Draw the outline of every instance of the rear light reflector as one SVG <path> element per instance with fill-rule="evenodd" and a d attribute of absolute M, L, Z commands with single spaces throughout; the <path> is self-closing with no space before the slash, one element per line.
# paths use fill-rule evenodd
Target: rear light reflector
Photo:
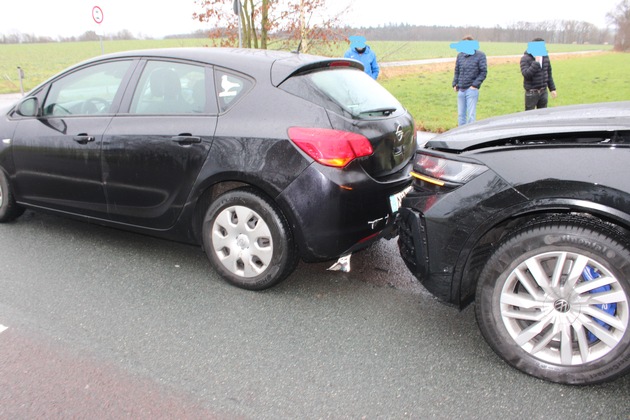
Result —
<path fill-rule="evenodd" d="M 380 235 L 381 231 L 374 233 L 358 241 L 358 243 L 364 243 L 369 241 L 375 238 L 379 235 Z"/>
<path fill-rule="evenodd" d="M 372 145 L 366 137 L 356 133 L 338 130 L 315 128 L 291 127 L 288 131 L 289 138 L 303 151 L 316 161 L 327 166 L 342 168 L 346 166 L 354 159 L 371 155 L 373 151 Z"/>

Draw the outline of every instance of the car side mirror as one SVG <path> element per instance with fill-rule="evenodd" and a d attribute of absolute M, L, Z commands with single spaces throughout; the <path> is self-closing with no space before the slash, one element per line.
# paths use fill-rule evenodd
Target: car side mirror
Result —
<path fill-rule="evenodd" d="M 42 115 L 41 110 L 39 104 L 39 100 L 35 97 L 27 97 L 18 104 L 16 109 L 16 113 L 21 116 L 28 117 L 38 117 Z"/>

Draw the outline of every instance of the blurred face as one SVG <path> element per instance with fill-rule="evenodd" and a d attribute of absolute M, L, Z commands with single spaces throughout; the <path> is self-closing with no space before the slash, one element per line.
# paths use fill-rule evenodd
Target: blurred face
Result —
<path fill-rule="evenodd" d="M 363 48 L 355 48 L 355 49 L 359 54 L 363 54 L 365 52 L 366 48 L 365 47 Z"/>

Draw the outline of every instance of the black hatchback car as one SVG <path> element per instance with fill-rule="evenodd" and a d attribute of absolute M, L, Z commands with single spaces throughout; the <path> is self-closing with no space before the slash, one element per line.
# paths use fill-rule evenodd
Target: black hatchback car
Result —
<path fill-rule="evenodd" d="M 495 352 L 513 366 L 532 375 L 555 382 L 575 384 L 597 383 L 623 375 L 630 367 L 630 102 L 562 107 L 526 112 L 485 120 L 452 130 L 434 138 L 418 151 L 414 160 L 413 189 L 402 202 L 398 243 L 405 264 L 428 290 L 445 302 L 463 307 L 475 299 L 476 317 L 483 335 Z"/>
<path fill-rule="evenodd" d="M 213 267 L 231 284 L 250 289 L 262 289 L 278 283 L 292 272 L 300 258 L 307 262 L 325 261 L 344 256 L 391 233 L 400 197 L 411 183 L 410 172 L 416 141 L 413 119 L 395 98 L 363 72 L 360 62 L 294 53 L 236 49 L 180 48 L 129 52 L 101 56 L 78 64 L 43 83 L 1 116 L 0 125 L 0 222 L 7 222 L 19 216 L 25 208 L 48 211 L 106 225 L 202 245 Z"/>

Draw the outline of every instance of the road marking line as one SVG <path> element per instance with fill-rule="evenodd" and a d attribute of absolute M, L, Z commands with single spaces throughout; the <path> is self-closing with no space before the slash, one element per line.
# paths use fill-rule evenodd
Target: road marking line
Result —
<path fill-rule="evenodd" d="M 0 324 L 0 333 L 1 333 L 7 329 L 9 328 Z"/>

